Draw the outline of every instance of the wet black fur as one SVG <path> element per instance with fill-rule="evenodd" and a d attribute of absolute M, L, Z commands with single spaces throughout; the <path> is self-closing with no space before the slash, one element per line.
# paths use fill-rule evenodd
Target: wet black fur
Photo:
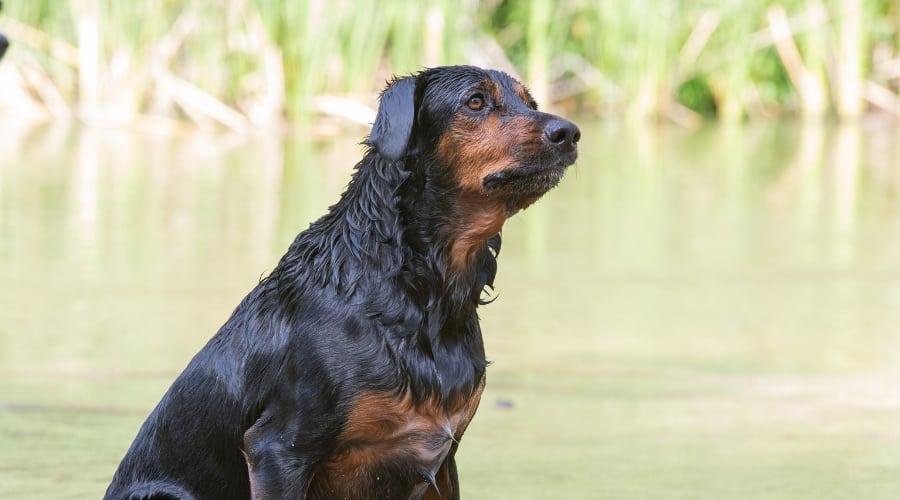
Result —
<path fill-rule="evenodd" d="M 219 331 L 187 366 L 143 425 L 119 467 L 106 494 L 106 499 L 249 499 L 251 494 L 245 453 L 254 457 L 256 477 L 272 498 L 303 498 L 316 465 L 332 452 L 354 397 L 363 391 L 410 389 L 415 401 L 471 394 L 483 379 L 487 364 L 476 309 L 495 276 L 500 235 L 486 241 L 468 271 L 450 279 L 446 246 L 455 218 L 457 188 L 451 173 L 436 164 L 433 149 L 450 116 L 461 107 L 460 92 L 485 77 L 512 81 L 505 74 L 468 67 L 434 68 L 394 82 L 383 93 L 367 149 L 342 197 L 324 216 L 298 235 L 275 269 L 250 292 Z M 389 489 L 360 492 L 360 498 L 409 499 L 409 478 L 401 477 Z M 243 434 L 254 425 L 262 430 L 262 438 L 244 450 Z M 453 445 L 449 457 L 454 499 L 458 497 Z"/>

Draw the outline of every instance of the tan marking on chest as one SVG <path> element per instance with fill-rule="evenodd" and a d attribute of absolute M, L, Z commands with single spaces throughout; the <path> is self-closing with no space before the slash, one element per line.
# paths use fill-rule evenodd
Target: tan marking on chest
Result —
<path fill-rule="evenodd" d="M 386 393 L 364 393 L 356 399 L 333 454 L 321 463 L 317 477 L 332 494 L 351 494 L 367 487 L 375 487 L 380 482 L 390 482 L 395 478 L 381 476 L 394 474 L 413 479 L 408 486 L 421 491 L 425 488 L 431 489 L 429 483 L 436 485 L 443 496 L 452 488 L 444 465 L 453 442 L 459 441 L 476 411 L 484 385 L 483 381 L 469 397 L 445 404 L 433 401 L 416 404 L 409 393 L 398 394 Z"/>
<path fill-rule="evenodd" d="M 450 246 L 450 267 L 452 271 L 459 273 L 469 268 L 478 250 L 482 249 L 488 239 L 500 233 L 507 218 L 505 206 L 501 201 L 485 198 L 479 195 L 463 194 L 459 202 L 461 217 L 456 223 L 453 240 Z"/>

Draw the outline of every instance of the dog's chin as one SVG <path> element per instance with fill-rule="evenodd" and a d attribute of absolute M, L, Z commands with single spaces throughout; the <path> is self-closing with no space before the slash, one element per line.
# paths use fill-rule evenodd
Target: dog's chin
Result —
<path fill-rule="evenodd" d="M 550 165 L 525 165 L 496 172 L 485 177 L 481 182 L 486 195 L 499 195 L 514 198 L 528 198 L 539 197 L 559 184 L 564 175 L 569 163 L 558 162 Z"/>

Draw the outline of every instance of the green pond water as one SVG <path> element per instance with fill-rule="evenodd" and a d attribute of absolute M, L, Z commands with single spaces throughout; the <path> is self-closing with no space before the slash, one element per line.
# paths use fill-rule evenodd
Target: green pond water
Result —
<path fill-rule="evenodd" d="M 557 190 L 506 224 L 497 280 L 498 300 L 480 310 L 491 365 L 482 405 L 463 441 L 458 456 L 463 497 L 481 499 L 900 499 L 900 131 L 876 126 L 845 128 L 794 125 L 631 130 L 620 126 L 582 123 L 581 158 Z M 6 131 L 0 136 L 0 499 L 98 499 L 142 421 L 186 363 L 226 319 L 236 304 L 275 263 L 295 235 L 336 200 L 362 150 L 356 143 L 363 134 L 326 142 L 218 137 L 180 139 L 72 129 Z"/>

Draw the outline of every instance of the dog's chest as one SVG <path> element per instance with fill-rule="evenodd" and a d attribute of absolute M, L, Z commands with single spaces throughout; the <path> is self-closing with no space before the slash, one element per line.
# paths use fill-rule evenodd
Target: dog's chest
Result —
<path fill-rule="evenodd" d="M 474 414 L 483 388 L 483 383 L 471 396 L 448 404 L 425 403 L 415 404 L 409 394 L 366 393 L 357 398 L 350 412 L 334 453 L 322 462 L 314 478 L 309 498 L 358 498 L 401 499 L 441 498 L 433 486 L 437 487 L 441 494 L 448 494 L 450 489 L 448 472 L 445 463 L 452 445 L 460 439 Z"/>

